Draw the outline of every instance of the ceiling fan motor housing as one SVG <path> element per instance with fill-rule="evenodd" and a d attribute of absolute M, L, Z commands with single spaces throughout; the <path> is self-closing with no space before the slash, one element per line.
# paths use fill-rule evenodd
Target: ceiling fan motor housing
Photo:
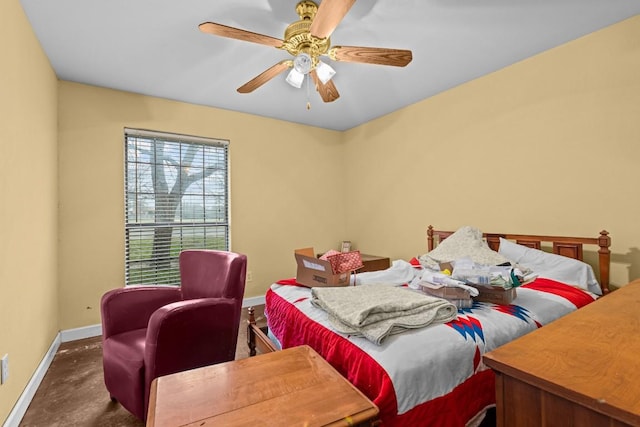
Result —
<path fill-rule="evenodd" d="M 312 69 L 317 65 L 319 56 L 327 53 L 330 46 L 330 38 L 320 39 L 311 35 L 309 30 L 317 11 L 317 5 L 313 2 L 309 0 L 303 0 L 297 4 L 296 11 L 301 19 L 289 25 L 286 29 L 284 35 L 284 41 L 281 48 L 287 51 L 293 56 L 297 56 L 301 53 L 306 53 L 312 58 Z"/>

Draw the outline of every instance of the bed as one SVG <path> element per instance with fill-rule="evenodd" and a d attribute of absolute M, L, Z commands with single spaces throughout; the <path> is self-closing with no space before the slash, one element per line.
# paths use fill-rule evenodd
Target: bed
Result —
<path fill-rule="evenodd" d="M 325 311 L 312 304 L 312 289 L 296 285 L 295 279 L 282 280 L 272 285 L 265 295 L 265 312 L 268 328 L 258 328 L 253 309 L 249 309 L 248 343 L 251 355 L 306 344 L 313 348 L 379 407 L 382 426 L 474 426 L 480 424 L 487 410 L 495 405 L 495 385 L 493 372 L 483 364 L 481 355 L 586 305 L 609 292 L 610 236 L 603 230 L 598 236 L 589 238 L 516 234 L 480 233 L 484 254 L 487 249 L 511 260 L 521 256 L 520 261 L 537 262 L 542 273 L 534 280 L 517 288 L 517 297 L 509 306 L 475 301 L 472 307 L 459 309 L 455 320 L 389 336 L 379 345 L 365 338 L 336 332 Z M 561 271 L 565 262 L 573 269 L 578 266 L 581 272 L 586 266 L 593 271 L 583 260 L 584 246 L 596 253 L 598 277 L 590 283 L 565 283 L 566 271 Z M 453 240 L 459 231 L 439 231 L 430 226 L 427 230 L 427 257 L 445 246 L 446 239 Z M 422 260 L 412 263 L 416 269 L 423 269 L 428 263 Z M 540 258 L 530 259 L 531 253 Z"/>

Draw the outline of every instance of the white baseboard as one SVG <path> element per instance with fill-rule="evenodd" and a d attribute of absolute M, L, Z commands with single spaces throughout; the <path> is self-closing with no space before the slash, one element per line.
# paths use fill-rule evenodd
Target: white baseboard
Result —
<path fill-rule="evenodd" d="M 102 326 L 103 325 L 99 324 L 83 327 L 65 330 L 60 331 L 61 341 L 63 343 L 82 339 L 94 337 L 102 335 Z"/>
<path fill-rule="evenodd" d="M 243 298 L 243 308 L 258 305 L 264 305 L 265 303 L 265 297 L 263 296 L 259 296 L 255 297 Z"/>
<path fill-rule="evenodd" d="M 58 332 L 50 347 L 26 386 L 2 427 L 18 427 L 28 408 L 40 384 L 53 360 L 61 342 L 61 334 Z"/>
<path fill-rule="evenodd" d="M 99 336 L 102 335 L 102 328 L 101 323 L 89 326 L 59 331 L 53 342 L 12 410 L 2 427 L 19 427 L 19 425 L 51 363 L 61 343 Z M 264 296 L 245 298 L 243 301 L 243 307 L 247 307 L 264 304 L 266 300 Z"/>

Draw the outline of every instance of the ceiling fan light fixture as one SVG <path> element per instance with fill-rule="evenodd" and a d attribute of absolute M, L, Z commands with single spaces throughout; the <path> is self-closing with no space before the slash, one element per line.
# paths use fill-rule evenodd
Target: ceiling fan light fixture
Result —
<path fill-rule="evenodd" d="M 290 54 L 293 58 L 278 62 L 238 88 L 237 93 L 250 93 L 285 71 L 289 70 L 286 80 L 292 87 L 300 88 L 304 83 L 306 73 L 311 75 L 306 80 L 308 97 L 312 82 L 324 102 L 333 102 L 340 96 L 332 79 L 336 72 L 329 66 L 320 61 L 320 57 L 328 56 L 331 60 L 402 67 L 412 62 L 412 54 L 411 50 L 350 46 L 332 46 L 330 37 L 356 0 L 322 0 L 322 6 L 318 7 L 316 1 L 308 0 L 300 0 L 295 8 L 301 20 L 292 23 L 286 27 L 283 40 L 273 37 L 212 22 L 204 22 L 198 26 L 201 32 L 218 36 L 260 44 L 283 50 Z"/>
<path fill-rule="evenodd" d="M 286 78 L 287 83 L 288 83 L 292 86 L 297 88 L 301 88 L 304 78 L 305 74 L 304 74 L 300 72 L 295 68 L 293 68 L 288 74 Z"/>
<path fill-rule="evenodd" d="M 326 84 L 337 72 L 330 66 L 322 61 L 318 61 L 318 64 L 316 68 L 316 72 L 318 77 L 323 84 Z"/>

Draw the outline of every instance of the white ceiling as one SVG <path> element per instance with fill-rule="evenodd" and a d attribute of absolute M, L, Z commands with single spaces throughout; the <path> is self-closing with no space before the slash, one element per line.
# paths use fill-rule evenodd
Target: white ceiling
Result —
<path fill-rule="evenodd" d="M 405 68 L 329 61 L 337 72 L 334 82 L 341 96 L 333 103 L 324 103 L 312 87 L 310 92 L 311 110 L 306 110 L 307 90 L 293 88 L 285 82 L 286 71 L 250 94 L 238 94 L 237 88 L 280 60 L 291 58 L 286 51 L 262 45 L 204 34 L 198 30 L 198 24 L 210 21 L 282 39 L 287 25 L 299 19 L 295 11 L 296 0 L 21 0 L 24 9 L 59 79 L 269 117 L 336 130 L 345 130 L 536 54 L 640 13 L 640 0 L 358 0 L 331 36 L 332 44 L 410 49 L 414 60 Z"/>

